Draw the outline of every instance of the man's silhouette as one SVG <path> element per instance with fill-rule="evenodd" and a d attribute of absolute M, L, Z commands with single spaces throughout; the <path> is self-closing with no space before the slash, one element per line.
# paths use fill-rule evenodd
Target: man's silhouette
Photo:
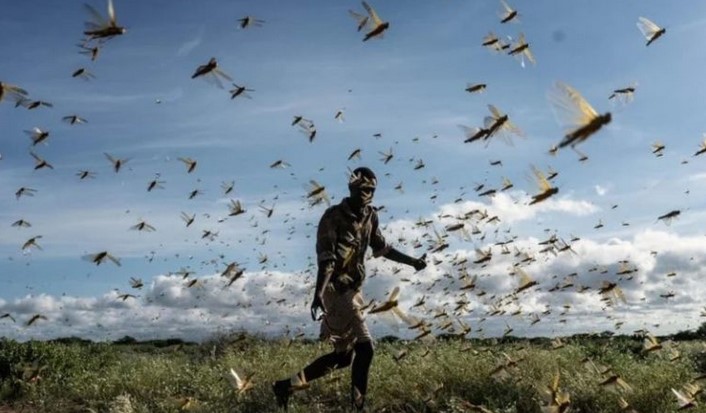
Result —
<path fill-rule="evenodd" d="M 311 310 L 312 319 L 317 320 L 317 311 L 322 310 L 321 327 L 321 339 L 332 341 L 334 351 L 318 358 L 291 378 L 277 381 L 273 384 L 278 406 L 287 409 L 289 397 L 298 383 L 310 382 L 336 369 L 344 368 L 352 364 L 351 385 L 351 398 L 353 406 L 359 411 L 363 411 L 367 390 L 368 374 L 374 352 L 372 339 L 361 311 L 363 304 L 361 289 L 365 276 L 364 260 L 367 247 L 371 247 L 374 257 L 381 256 L 413 267 L 418 271 L 426 267 L 425 257 L 413 258 L 391 247 L 385 240 L 379 227 L 378 214 L 371 204 L 377 183 L 376 175 L 368 168 L 360 167 L 352 172 L 348 184 L 350 196 L 325 211 L 318 225 L 316 248 L 318 265 L 317 280 Z"/>

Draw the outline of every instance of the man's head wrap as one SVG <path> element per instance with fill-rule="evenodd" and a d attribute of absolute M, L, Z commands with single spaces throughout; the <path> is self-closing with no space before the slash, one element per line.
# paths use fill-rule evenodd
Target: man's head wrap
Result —
<path fill-rule="evenodd" d="M 352 172 L 350 176 L 348 185 L 349 189 L 358 188 L 375 188 L 377 184 L 377 179 L 373 171 L 366 167 L 359 167 Z"/>

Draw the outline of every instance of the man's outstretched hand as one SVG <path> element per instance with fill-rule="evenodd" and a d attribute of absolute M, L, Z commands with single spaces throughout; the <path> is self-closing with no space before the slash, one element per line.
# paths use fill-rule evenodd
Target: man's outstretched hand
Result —
<path fill-rule="evenodd" d="M 315 294 L 311 306 L 310 310 L 311 312 L 312 320 L 316 321 L 318 318 L 318 311 L 321 310 L 322 314 L 326 314 L 326 310 L 320 297 L 319 294 Z"/>
<path fill-rule="evenodd" d="M 413 266 L 417 272 L 418 271 L 422 270 L 427 267 L 426 260 L 426 253 L 419 258 L 418 258 L 413 262 Z"/>

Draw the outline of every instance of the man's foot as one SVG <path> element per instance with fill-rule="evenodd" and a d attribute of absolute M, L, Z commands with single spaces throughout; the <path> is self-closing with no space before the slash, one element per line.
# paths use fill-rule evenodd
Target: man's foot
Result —
<path fill-rule="evenodd" d="M 365 408 L 365 404 L 364 402 L 362 403 L 353 403 L 353 408 L 356 413 L 366 413 L 369 411 Z"/>
<path fill-rule="evenodd" d="M 355 388 L 354 393 L 355 395 L 352 401 L 352 406 L 354 411 L 358 413 L 364 412 L 368 412 L 365 408 L 365 396 L 361 395 Z"/>
<path fill-rule="evenodd" d="M 290 380 L 280 380 L 272 383 L 272 389 L 276 397 L 277 406 L 287 412 L 289 398 L 292 392 L 290 386 Z"/>

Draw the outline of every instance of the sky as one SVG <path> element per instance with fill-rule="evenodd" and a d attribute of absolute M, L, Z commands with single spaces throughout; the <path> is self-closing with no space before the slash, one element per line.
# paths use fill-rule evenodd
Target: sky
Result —
<path fill-rule="evenodd" d="M 346 196 L 348 169 L 370 166 L 380 178 L 375 200 L 387 242 L 414 257 L 427 253 L 428 268 L 419 272 L 381 258 L 368 260 L 364 296 L 380 303 L 395 286 L 400 286 L 400 309 L 433 325 L 435 335 L 445 320 L 472 326 L 470 337 L 525 336 L 550 336 L 607 331 L 630 333 L 641 328 L 661 335 L 700 326 L 706 243 L 706 157 L 693 157 L 703 141 L 706 86 L 701 80 L 706 54 L 693 41 L 706 35 L 706 3 L 693 1 L 674 8 L 672 1 L 511 1 L 520 18 L 502 25 L 497 1 L 371 1 L 381 20 L 391 23 L 383 37 L 362 41 L 368 28 L 359 31 L 349 11 L 366 14 L 360 1 L 156 1 L 115 0 L 116 20 L 127 32 L 103 42 L 96 60 L 79 53 L 88 12 L 82 1 L 8 2 L 0 19 L 0 81 L 26 89 L 29 99 L 50 102 L 52 107 L 18 108 L 10 95 L 0 101 L 0 316 L 0 336 L 23 340 L 71 336 L 110 341 L 128 335 L 142 339 L 176 337 L 199 341 L 235 329 L 270 336 L 317 335 L 319 325 L 308 316 L 316 270 L 315 229 L 326 204 L 310 206 L 306 197 L 312 179 L 325 187 L 333 205 Z M 610 112 L 613 120 L 575 148 L 589 159 L 566 147 L 553 156 L 547 152 L 567 131 L 550 99 L 557 81 L 573 86 L 599 114 Z M 485 142 L 464 143 L 464 128 L 482 127 L 491 103 L 507 116 L 523 136 L 506 132 Z M 514 44 L 523 32 L 537 64 L 481 46 L 489 31 Z M 367 315 L 373 334 L 412 337 L 416 334 L 388 316 Z M 541 203 L 528 205 L 540 190 L 531 168 L 559 173 L 551 182 L 560 192 Z M 193 73 L 213 57 L 233 80 L 222 87 Z M 667 32 L 648 47 L 636 23 L 644 15 Z M 604 282 L 617 283 L 627 300 L 607 305 L 598 291 Z M 247 271 L 228 288 L 222 272 L 234 261 Z M 508 300 L 518 287 L 517 265 L 538 283 Z M 540 243 L 554 234 L 574 250 L 549 251 Z M 293 120 L 298 115 L 314 122 L 317 132 L 313 142 Z M 105 250 L 121 263 L 93 263 L 85 257 Z M 631 100 L 608 99 L 613 90 L 632 86 L 636 89 Z M 35 146 L 26 132 L 36 127 L 51 133 Z M 478 276 L 475 290 L 461 290 L 464 272 Z M 494 253 L 487 265 L 475 264 L 477 248 Z M 128 160 L 117 174 L 105 154 Z M 229 217 L 230 201 L 240 201 L 246 213 Z M 54 166 L 36 170 L 30 150 Z M 260 26 L 238 27 L 245 15 L 262 20 Z M 252 90 L 231 100 L 232 82 Z M 436 237 L 445 237 L 450 247 L 432 253 Z M 487 84 L 484 93 L 465 92 L 468 84 Z M 107 15 L 107 2 L 89 1 L 100 14 Z M 70 125 L 62 117 L 78 114 L 86 123 Z M 153 232 L 130 229 L 143 220 L 155 228 Z M 36 190 L 33 196 L 15 196 L 22 186 Z M 665 145 L 661 158 L 652 153 L 656 140 Z M 677 209 L 679 216 L 669 222 L 657 218 Z M 191 173 L 179 157 L 198 161 Z M 443 229 L 462 222 L 465 234 Z M 81 67 L 94 78 L 71 77 Z M 143 288 L 131 288 L 130 278 L 142 279 Z M 188 228 L 180 214 L 196 215 Z M 79 179 L 78 171 L 91 171 L 94 178 Z M 39 247 L 21 248 L 35 236 Z M 146 190 L 153 179 L 161 182 L 161 188 Z M 514 187 L 500 192 L 505 177 Z M 27 326 L 36 313 L 47 317 Z M 223 185 L 233 182 L 233 191 L 225 195 Z M 289 167 L 270 168 L 279 159 Z M 492 187 L 496 196 L 478 196 Z M 11 225 L 22 218 L 30 227 Z M 500 242 L 506 242 L 510 253 L 503 254 Z M 347 159 L 358 148 L 361 158 Z M 487 211 L 486 218 L 468 211 Z M 263 209 L 275 208 L 269 219 Z"/>

